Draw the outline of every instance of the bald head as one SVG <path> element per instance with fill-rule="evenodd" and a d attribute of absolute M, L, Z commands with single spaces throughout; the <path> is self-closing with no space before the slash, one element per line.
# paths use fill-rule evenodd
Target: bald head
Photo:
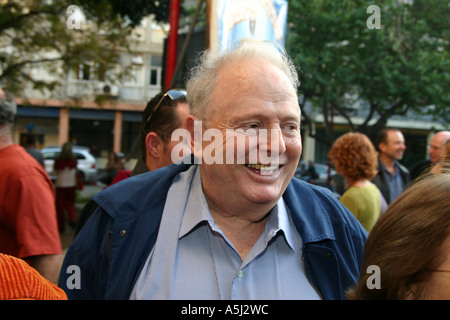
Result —
<path fill-rule="evenodd" d="M 444 149 L 445 142 L 449 139 L 450 139 L 450 131 L 442 131 L 437 133 L 432 137 L 432 138 L 430 142 L 429 149 L 428 153 L 429 153 L 431 162 L 434 163 L 438 161 Z"/>

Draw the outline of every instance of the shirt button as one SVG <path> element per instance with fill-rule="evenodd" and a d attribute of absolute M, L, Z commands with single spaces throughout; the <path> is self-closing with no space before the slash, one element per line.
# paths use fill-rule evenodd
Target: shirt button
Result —
<path fill-rule="evenodd" d="M 245 273 L 241 270 L 240 270 L 237 275 L 239 277 L 237 278 L 242 278 L 244 274 Z"/>

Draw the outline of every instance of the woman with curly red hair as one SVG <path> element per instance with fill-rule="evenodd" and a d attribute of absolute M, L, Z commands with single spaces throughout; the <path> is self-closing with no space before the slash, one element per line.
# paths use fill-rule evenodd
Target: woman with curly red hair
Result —
<path fill-rule="evenodd" d="M 333 162 L 338 173 L 344 176 L 348 188 L 339 200 L 351 211 L 369 233 L 382 212 L 381 205 L 382 201 L 380 193 L 378 189 L 370 180 L 376 175 L 378 163 L 377 158 L 377 153 L 372 143 L 367 136 L 361 133 L 349 132 L 338 138 L 334 143 L 328 155 Z"/>

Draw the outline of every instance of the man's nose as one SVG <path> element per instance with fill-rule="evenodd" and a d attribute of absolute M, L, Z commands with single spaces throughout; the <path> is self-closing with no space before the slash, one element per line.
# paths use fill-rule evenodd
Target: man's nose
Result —
<path fill-rule="evenodd" d="M 282 132 L 280 128 L 272 128 L 264 132 L 260 133 L 259 138 L 259 142 L 260 162 L 264 164 L 278 162 L 278 157 L 285 153 L 286 149 L 284 138 Z M 268 160 L 266 156 L 270 158 Z"/>

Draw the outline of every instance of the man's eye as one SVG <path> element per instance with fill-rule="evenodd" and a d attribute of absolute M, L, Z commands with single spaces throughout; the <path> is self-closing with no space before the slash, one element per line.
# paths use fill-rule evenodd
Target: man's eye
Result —
<path fill-rule="evenodd" d="M 298 125 L 296 124 L 286 124 L 283 126 L 283 130 L 284 129 L 291 131 L 297 131 L 298 129 Z"/>
<path fill-rule="evenodd" d="M 252 131 L 260 129 L 261 127 L 259 123 L 250 123 L 242 125 L 239 129 L 241 129 L 245 131 L 249 131 L 248 130 Z"/>
<path fill-rule="evenodd" d="M 239 132 L 248 135 L 257 135 L 261 127 L 259 123 L 250 123 L 242 125 L 238 128 L 237 128 L 236 132 Z"/>

